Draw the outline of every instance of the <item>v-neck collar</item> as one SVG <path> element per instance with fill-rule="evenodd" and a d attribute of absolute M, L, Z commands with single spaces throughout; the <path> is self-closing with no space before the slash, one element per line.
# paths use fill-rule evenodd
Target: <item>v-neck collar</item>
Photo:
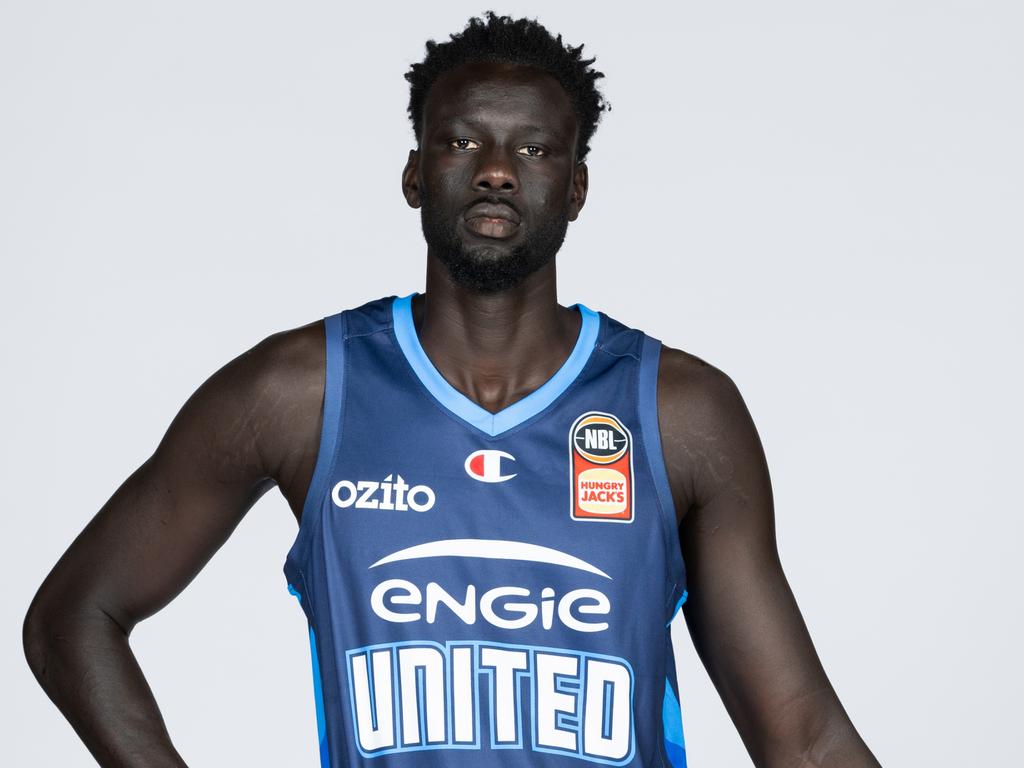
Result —
<path fill-rule="evenodd" d="M 392 305 L 393 327 L 399 346 L 417 378 L 442 407 L 470 425 L 492 437 L 508 431 L 543 411 L 557 399 L 579 376 L 590 357 L 597 340 L 600 322 L 598 314 L 582 304 L 572 305 L 580 312 L 582 322 L 577 340 L 571 353 L 558 370 L 541 387 L 496 413 L 491 413 L 453 387 L 440 373 L 427 356 L 419 341 L 413 320 L 411 304 L 415 293 L 395 298 Z"/>

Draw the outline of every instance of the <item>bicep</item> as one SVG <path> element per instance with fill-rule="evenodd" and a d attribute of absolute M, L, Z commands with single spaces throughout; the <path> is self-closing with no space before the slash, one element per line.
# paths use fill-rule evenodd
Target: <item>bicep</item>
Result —
<path fill-rule="evenodd" d="M 138 622 L 159 610 L 186 586 L 225 541 L 254 502 L 274 483 L 268 477 L 258 445 L 259 420 L 250 406 L 247 392 L 253 371 L 249 352 L 224 366 L 199 387 L 179 411 L 151 457 L 135 470 L 119 487 L 70 546 L 41 587 L 37 600 L 67 616 L 81 610 L 103 610 L 127 632 Z"/>
<path fill-rule="evenodd" d="M 792 592 L 780 564 L 770 521 L 770 500 L 756 495 L 738 498 L 729 493 L 691 511 L 682 528 L 680 538 L 687 564 L 690 596 L 683 613 L 696 648 L 739 731 L 753 753 L 770 742 L 791 743 L 809 740 L 814 728 L 805 715 L 821 696 L 831 697 L 831 688 L 824 674 Z"/>
<path fill-rule="evenodd" d="M 689 598 L 683 610 L 694 645 L 749 750 L 756 756 L 772 751 L 772 747 L 807 742 L 815 726 L 813 710 L 825 711 L 835 696 L 822 668 L 781 565 L 777 551 L 771 483 L 761 443 L 752 420 L 735 385 L 722 373 L 706 374 L 704 384 L 686 400 L 685 413 L 674 413 L 675 433 L 666 437 L 667 448 L 686 461 L 675 461 L 676 485 L 686 488 L 687 512 L 680 527 L 680 542 L 687 568 Z"/>

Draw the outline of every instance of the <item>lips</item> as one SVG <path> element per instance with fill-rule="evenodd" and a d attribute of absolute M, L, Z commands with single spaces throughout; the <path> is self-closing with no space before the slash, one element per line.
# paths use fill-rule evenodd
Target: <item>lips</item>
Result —
<path fill-rule="evenodd" d="M 478 216 L 471 219 L 467 219 L 465 225 L 468 231 L 482 237 L 494 239 L 507 239 L 512 237 L 518 229 L 519 225 L 507 219 Z"/>
<path fill-rule="evenodd" d="M 517 212 L 509 206 L 501 204 L 480 203 L 472 207 L 466 212 L 465 217 L 468 220 L 476 218 L 503 219 L 514 224 L 519 224 L 521 220 Z"/>
<path fill-rule="evenodd" d="M 519 213 L 506 204 L 480 203 L 470 208 L 465 215 L 466 227 L 472 232 L 480 236 L 488 238 L 505 239 L 510 237 L 517 231 L 520 221 Z"/>

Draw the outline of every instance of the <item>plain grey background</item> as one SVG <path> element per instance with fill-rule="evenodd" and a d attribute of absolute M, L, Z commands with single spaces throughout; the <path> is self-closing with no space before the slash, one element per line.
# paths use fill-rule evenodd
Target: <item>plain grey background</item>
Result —
<path fill-rule="evenodd" d="M 724 368 L 737 382 L 760 430 L 772 473 L 782 560 L 824 664 L 856 726 L 885 766 L 1009 765 L 1019 759 L 1021 610 L 1021 310 L 1024 180 L 1021 5 L 988 1 L 634 3 L 513 3 L 494 10 L 533 17 L 598 59 L 602 90 L 613 105 L 592 142 L 590 198 L 559 256 L 561 303 L 583 302 Z M 404 73 L 430 37 L 443 40 L 486 6 L 477 3 L 169 2 L 4 2 L 0 6 L 0 208 L 3 434 L 0 761 L 11 766 L 91 766 L 91 758 L 33 679 L 22 657 L 19 626 L 29 599 L 56 559 L 125 477 L 149 456 L 184 399 L 213 371 L 266 336 L 383 295 L 422 290 L 425 252 L 417 215 L 400 196 L 399 175 L 412 143 Z M 275 490 L 258 503 L 226 545 L 176 602 L 137 628 L 132 641 L 179 749 L 191 765 L 316 765 L 315 724 L 306 624 L 280 570 L 297 525 Z M 689 760 L 694 767 L 750 765 L 744 749 L 681 625 L 675 632 Z"/>

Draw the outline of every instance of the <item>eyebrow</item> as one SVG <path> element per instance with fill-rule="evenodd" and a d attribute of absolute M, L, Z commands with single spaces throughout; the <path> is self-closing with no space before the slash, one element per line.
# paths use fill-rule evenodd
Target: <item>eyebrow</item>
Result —
<path fill-rule="evenodd" d="M 438 123 L 438 128 L 444 128 L 457 123 L 476 128 L 486 127 L 483 123 L 475 119 L 458 116 L 454 116 L 443 120 Z M 530 124 L 516 127 L 520 130 L 538 132 L 542 133 L 551 131 L 553 128 Z"/>

